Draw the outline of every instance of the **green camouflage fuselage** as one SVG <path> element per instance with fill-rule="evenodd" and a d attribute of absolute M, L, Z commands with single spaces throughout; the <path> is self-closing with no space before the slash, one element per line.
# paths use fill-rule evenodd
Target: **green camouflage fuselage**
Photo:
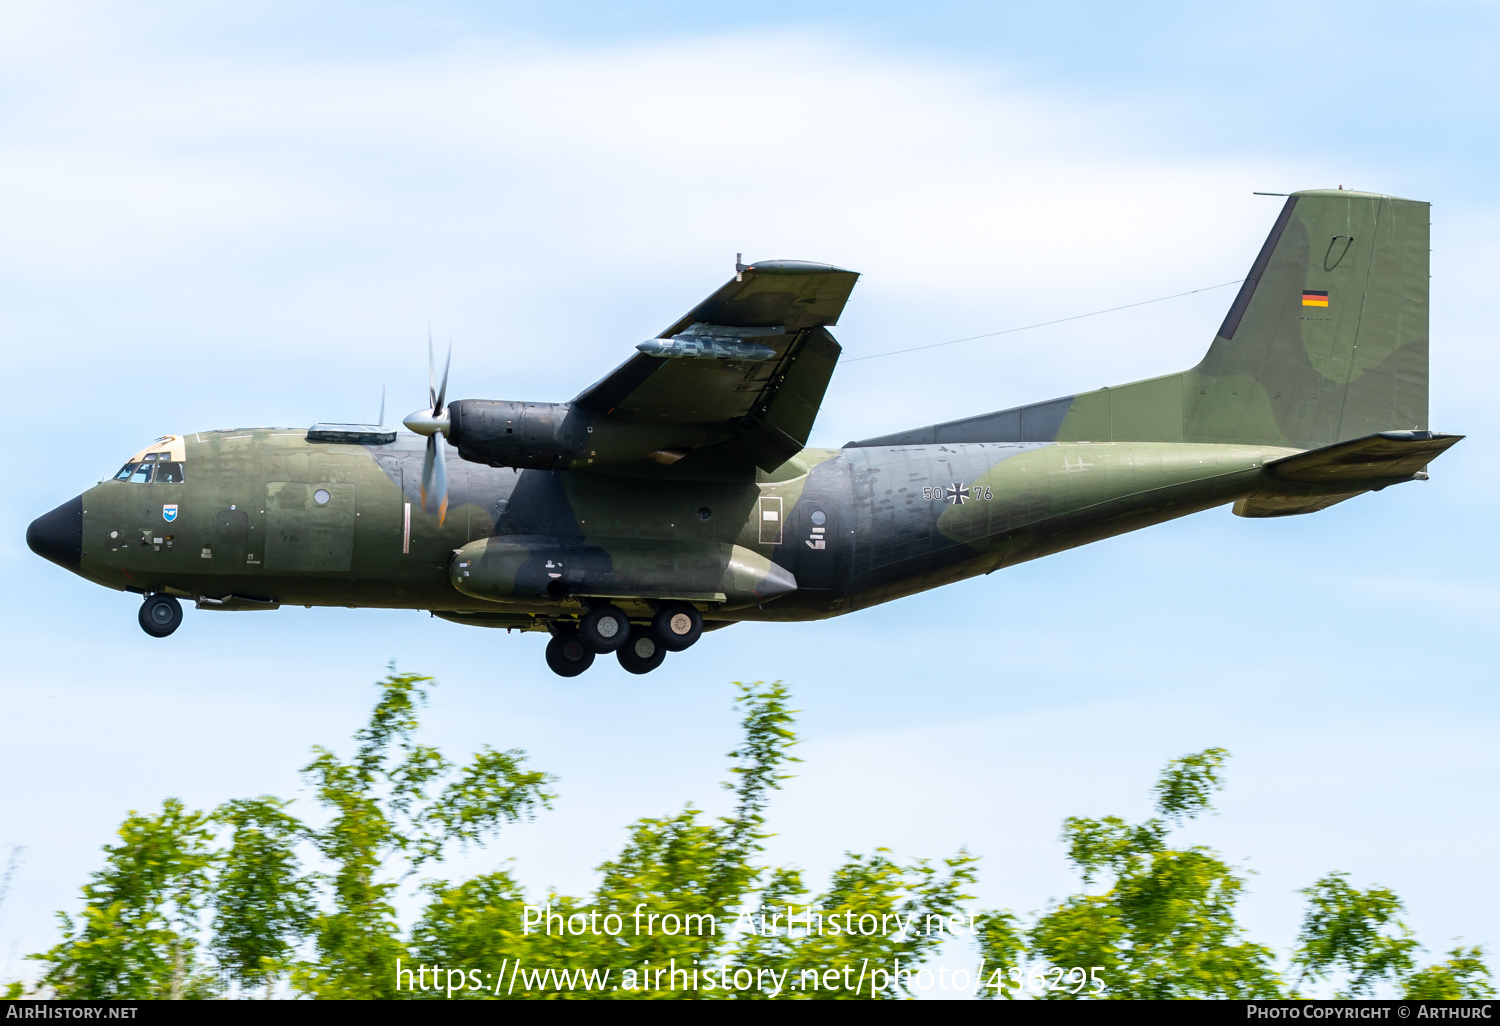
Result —
<path fill-rule="evenodd" d="M 259 429 L 185 435 L 182 483 L 104 482 L 84 494 L 82 575 L 111 588 L 291 604 L 421 608 L 492 626 L 542 626 L 541 620 L 577 615 L 581 596 L 680 598 L 701 603 L 709 620 L 800 620 L 843 613 L 1241 498 L 1263 487 L 1262 464 L 1296 450 L 1267 446 L 1150 443 L 962 443 L 805 450 L 784 468 L 755 482 L 674 480 L 669 467 L 641 477 L 485 467 L 450 458 L 450 506 L 443 522 L 422 510 L 417 490 L 421 440 L 404 435 L 388 446 L 308 443 L 302 431 Z M 737 552 L 773 562 L 796 577 L 797 591 L 763 604 L 722 581 Z M 459 563 L 471 563 L 479 576 L 494 545 L 512 552 L 508 572 L 467 588 Z"/>

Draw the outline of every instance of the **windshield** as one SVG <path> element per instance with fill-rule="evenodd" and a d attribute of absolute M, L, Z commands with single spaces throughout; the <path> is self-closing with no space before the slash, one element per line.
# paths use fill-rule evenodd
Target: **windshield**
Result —
<path fill-rule="evenodd" d="M 127 481 L 133 483 L 181 483 L 185 480 L 182 463 L 168 460 L 152 461 L 149 453 L 146 461 L 127 463 L 113 478 L 118 481 Z"/>

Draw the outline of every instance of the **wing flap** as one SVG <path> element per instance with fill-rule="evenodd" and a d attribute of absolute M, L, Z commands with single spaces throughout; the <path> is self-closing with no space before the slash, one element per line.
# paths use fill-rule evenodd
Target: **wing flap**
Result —
<path fill-rule="evenodd" d="M 836 367 L 841 348 L 835 339 L 825 330 L 817 329 L 806 333 L 798 351 L 794 352 L 785 369 L 762 395 L 763 402 L 749 416 L 744 433 L 736 443 L 761 469 L 770 471 L 805 447 L 828 384 Z"/>

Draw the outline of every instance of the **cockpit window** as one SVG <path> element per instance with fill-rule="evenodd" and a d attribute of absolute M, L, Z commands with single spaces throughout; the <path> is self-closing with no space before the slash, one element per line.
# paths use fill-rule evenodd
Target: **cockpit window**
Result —
<path fill-rule="evenodd" d="M 183 483 L 185 479 L 182 462 L 164 461 L 158 462 L 128 462 L 115 476 L 115 480 L 136 483 Z"/>

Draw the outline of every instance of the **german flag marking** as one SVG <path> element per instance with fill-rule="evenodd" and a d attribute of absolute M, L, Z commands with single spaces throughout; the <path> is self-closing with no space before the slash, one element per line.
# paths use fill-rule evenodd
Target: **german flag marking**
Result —
<path fill-rule="evenodd" d="M 1307 290 L 1303 290 L 1302 295 L 1302 305 L 1306 307 L 1321 307 L 1325 308 L 1329 306 L 1329 295 L 1327 291 Z"/>

